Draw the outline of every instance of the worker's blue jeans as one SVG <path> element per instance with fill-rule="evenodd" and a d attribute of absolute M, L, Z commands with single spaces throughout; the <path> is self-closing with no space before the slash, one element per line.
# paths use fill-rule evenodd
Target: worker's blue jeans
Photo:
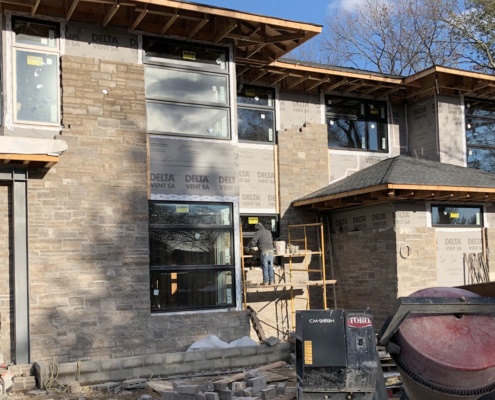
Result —
<path fill-rule="evenodd" d="M 275 282 L 274 277 L 273 260 L 274 262 L 274 251 L 272 250 L 266 250 L 268 251 L 263 251 L 261 254 L 261 264 L 263 276 L 263 282 L 266 283 L 273 283 Z"/>

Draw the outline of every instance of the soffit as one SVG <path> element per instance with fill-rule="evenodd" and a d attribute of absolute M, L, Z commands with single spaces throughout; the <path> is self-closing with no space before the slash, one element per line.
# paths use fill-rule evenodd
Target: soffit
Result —
<path fill-rule="evenodd" d="M 392 76 L 365 71 L 309 63 L 295 60 L 282 59 L 265 66 L 255 66 L 239 63 L 237 65 L 237 74 L 239 82 L 261 85 L 277 86 L 281 90 L 299 92 L 310 94 L 332 94 L 342 96 L 366 98 L 391 101 L 393 103 L 403 103 L 407 96 L 407 88 L 402 77 Z"/>
<path fill-rule="evenodd" d="M 432 201 L 439 202 L 451 202 L 467 204 L 471 203 L 476 204 L 491 203 L 495 202 L 495 188 L 451 187 L 419 185 L 409 185 L 386 184 L 357 190 L 305 200 L 295 201 L 293 206 L 316 210 L 320 212 L 334 210 L 349 208 L 360 206 L 402 202 Z"/>
<path fill-rule="evenodd" d="M 495 76 L 469 71 L 453 69 L 439 66 L 435 66 L 419 73 L 410 76 L 404 79 L 404 83 L 408 86 L 408 101 L 417 101 L 434 95 L 461 96 L 473 97 L 490 100 L 495 99 Z"/>
<path fill-rule="evenodd" d="M 3 10 L 8 10 L 28 13 L 33 17 L 54 17 L 66 21 L 82 21 L 98 23 L 103 27 L 111 26 L 123 28 L 140 33 L 171 36 L 191 40 L 199 40 L 217 44 L 234 44 L 236 62 L 251 65 L 264 65 L 280 58 L 295 48 L 321 32 L 322 27 L 314 24 L 295 22 L 198 4 L 173 0 L 0 0 Z"/>

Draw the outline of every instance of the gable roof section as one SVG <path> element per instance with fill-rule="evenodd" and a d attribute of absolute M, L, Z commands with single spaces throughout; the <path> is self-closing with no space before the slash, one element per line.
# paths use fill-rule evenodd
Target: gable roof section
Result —
<path fill-rule="evenodd" d="M 481 203 L 495 201 L 495 175 L 483 171 L 401 155 L 393 158 L 387 159 L 355 173 L 293 202 L 294 207 L 311 207 L 321 211 L 367 204 L 373 204 L 396 201 L 420 200 L 425 201 L 447 201 Z"/>

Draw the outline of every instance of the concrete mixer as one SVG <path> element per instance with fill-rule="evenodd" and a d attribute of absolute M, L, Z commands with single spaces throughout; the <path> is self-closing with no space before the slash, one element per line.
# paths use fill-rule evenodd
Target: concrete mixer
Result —
<path fill-rule="evenodd" d="M 404 393 L 401 399 L 416 400 L 461 400 L 494 399 L 495 385 L 495 298 L 479 296 L 473 292 L 460 288 L 430 288 L 415 292 L 408 297 L 399 299 L 395 310 L 384 324 L 379 335 L 379 343 L 385 346 L 398 368 L 403 382 Z"/>
<path fill-rule="evenodd" d="M 383 326 L 378 336 L 378 343 L 384 346 L 398 367 L 403 384 L 400 400 L 495 400 L 495 297 L 482 296 L 462 288 L 428 288 L 399 299 L 394 310 Z M 299 400 L 384 400 L 388 398 L 380 365 L 374 332 L 371 328 L 372 314 L 368 311 L 320 310 L 297 311 L 296 318 L 296 363 Z"/>

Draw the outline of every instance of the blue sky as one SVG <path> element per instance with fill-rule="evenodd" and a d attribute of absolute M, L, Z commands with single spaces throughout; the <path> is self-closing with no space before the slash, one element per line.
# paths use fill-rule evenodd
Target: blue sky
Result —
<path fill-rule="evenodd" d="M 237 10 L 256 14 L 302 22 L 324 25 L 324 20 L 333 7 L 337 7 L 342 3 L 353 3 L 357 0 L 269 0 L 195 0 L 189 2 L 204 4 Z"/>

